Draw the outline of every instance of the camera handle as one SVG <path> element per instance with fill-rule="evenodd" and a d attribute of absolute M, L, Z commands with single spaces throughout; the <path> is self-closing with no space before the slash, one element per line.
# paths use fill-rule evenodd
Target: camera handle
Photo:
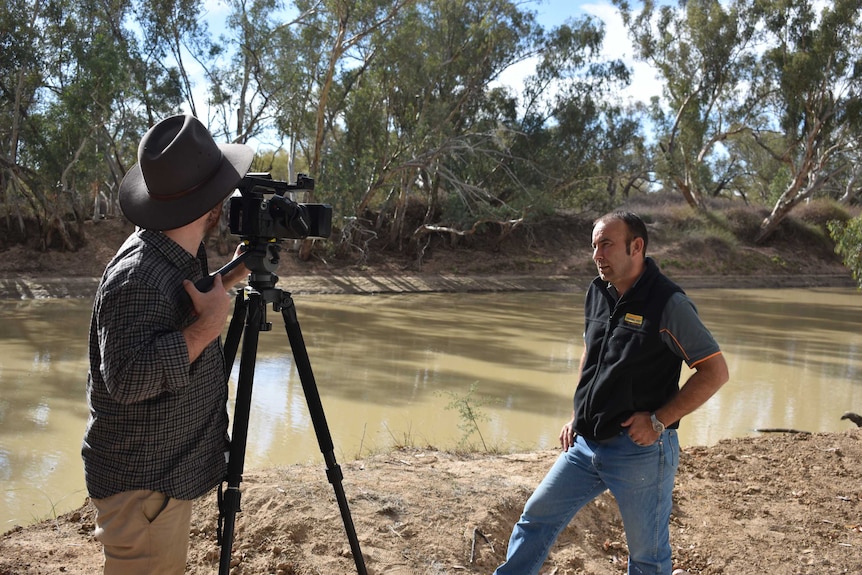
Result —
<path fill-rule="evenodd" d="M 223 278 L 226 275 L 240 264 L 248 260 L 247 267 L 252 271 L 249 284 L 260 280 L 269 287 L 273 287 L 278 278 L 272 273 L 277 269 L 280 259 L 279 255 L 280 245 L 275 242 L 249 242 L 242 246 L 243 250 L 239 255 L 217 270 L 194 283 L 199 292 L 208 292 L 212 287 L 216 275 L 221 274 Z"/>
<path fill-rule="evenodd" d="M 358 574 L 366 575 L 366 568 L 342 484 L 343 474 L 335 459 L 333 444 L 296 314 L 295 306 L 290 294 L 274 287 L 277 276 L 270 274 L 270 280 L 265 282 L 262 288 L 252 279 L 250 287 L 237 294 L 235 306 L 224 345 L 226 370 L 229 374 L 242 338 L 242 348 L 236 397 L 225 491 L 219 488 L 219 540 L 221 547 L 219 575 L 229 575 L 236 513 L 240 511 L 240 486 L 244 466 L 255 364 L 260 331 L 270 331 L 272 326 L 266 319 L 267 304 L 271 302 L 274 310 L 282 313 L 287 334 L 319 445 L 325 461 L 327 479 L 333 486 Z"/>
<path fill-rule="evenodd" d="M 246 250 L 215 272 L 202 278 L 195 282 L 196 289 L 201 292 L 208 292 L 212 287 L 216 275 L 221 274 L 223 278 L 225 275 L 251 256 L 251 251 Z"/>

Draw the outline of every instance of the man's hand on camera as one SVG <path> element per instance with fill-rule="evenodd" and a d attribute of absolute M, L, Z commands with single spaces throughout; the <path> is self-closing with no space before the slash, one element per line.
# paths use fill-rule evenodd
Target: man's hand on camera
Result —
<path fill-rule="evenodd" d="M 222 280 L 223 285 L 225 290 L 230 290 L 238 283 L 246 279 L 250 272 L 249 268 L 242 262 L 228 272 Z M 234 253 L 232 260 L 236 259 L 242 255 L 246 251 L 247 247 L 246 245 L 241 243 L 237 247 Z"/>

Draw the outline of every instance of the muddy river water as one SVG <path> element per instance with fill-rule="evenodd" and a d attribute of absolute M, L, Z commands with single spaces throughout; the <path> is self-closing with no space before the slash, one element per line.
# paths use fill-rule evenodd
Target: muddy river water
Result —
<path fill-rule="evenodd" d="M 555 448 L 559 429 L 571 413 L 571 401 L 582 344 L 582 293 L 490 293 L 482 294 L 346 295 L 295 296 L 296 311 L 339 463 L 398 446 L 514 451 Z M 852 425 L 839 417 L 847 410 L 862 411 L 862 294 L 852 288 L 769 290 L 690 290 L 701 314 L 723 348 L 732 379 L 707 405 L 683 420 L 680 435 L 683 445 L 710 445 L 722 439 L 753 434 L 763 428 L 787 428 L 817 432 L 845 430 Z M 79 451 L 87 415 L 84 394 L 90 301 L 62 300 L 0 301 L 0 519 L 0 532 L 79 507 L 86 495 Z M 245 469 L 304 462 L 323 463 L 281 314 L 268 311 L 274 330 L 261 333 L 252 396 Z M 477 426 L 470 426 L 458 405 L 472 407 Z M 230 382 L 232 412 L 238 371 L 238 359 Z"/>

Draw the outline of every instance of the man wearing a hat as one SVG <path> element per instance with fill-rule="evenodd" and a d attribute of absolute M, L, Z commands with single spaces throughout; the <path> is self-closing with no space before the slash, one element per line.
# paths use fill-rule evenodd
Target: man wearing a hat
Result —
<path fill-rule="evenodd" d="M 223 200 L 232 193 L 252 162 L 253 150 L 241 144 L 217 144 L 202 123 L 192 116 L 179 115 L 163 120 L 150 129 L 139 143 L 138 162 L 123 179 L 119 191 L 121 209 L 137 228 L 107 266 L 96 294 L 90 328 L 87 396 L 90 415 L 82 447 L 87 489 L 97 512 L 95 536 L 104 546 L 106 574 L 179 574 L 185 571 L 193 500 L 205 494 L 222 481 L 226 474 L 228 379 L 220 339 L 232 302 L 226 291 L 249 272 L 243 265 L 214 280 L 212 289 L 202 294 L 193 284 L 208 273 L 203 240 L 220 217 Z"/>

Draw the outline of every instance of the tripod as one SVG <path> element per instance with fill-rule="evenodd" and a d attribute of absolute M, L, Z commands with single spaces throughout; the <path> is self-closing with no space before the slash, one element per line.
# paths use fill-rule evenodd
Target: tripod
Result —
<path fill-rule="evenodd" d="M 261 246 L 253 246 L 215 273 L 225 273 L 244 260 L 249 260 L 247 266 L 251 271 L 247 288 L 237 295 L 233 314 L 224 344 L 226 371 L 230 373 L 241 338 L 242 348 L 225 489 L 219 488 L 219 540 L 221 547 L 219 575 L 229 575 L 236 513 L 240 511 L 240 486 L 244 466 L 255 364 L 260 331 L 270 331 L 273 325 L 266 320 L 267 305 L 272 304 L 273 310 L 281 312 L 317 439 L 327 467 L 326 476 L 334 489 L 358 574 L 365 575 L 366 569 L 342 484 L 343 474 L 335 459 L 334 448 L 296 314 L 295 306 L 290 294 L 276 287 L 278 277 L 272 272 L 277 267 L 279 244 L 268 243 Z M 211 277 L 205 279 L 203 287 L 212 281 Z"/>

